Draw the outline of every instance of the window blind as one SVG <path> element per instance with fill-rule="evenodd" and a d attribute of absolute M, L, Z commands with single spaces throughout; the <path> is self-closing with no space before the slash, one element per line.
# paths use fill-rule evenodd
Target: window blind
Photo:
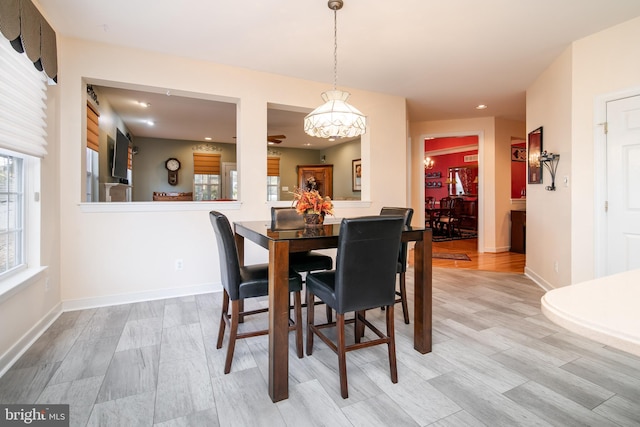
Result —
<path fill-rule="evenodd" d="M 37 71 L 27 57 L 14 51 L 6 39 L 0 36 L 0 147 L 33 156 L 43 157 L 47 154 L 46 147 L 46 76 L 42 73 Z"/>
<path fill-rule="evenodd" d="M 280 158 L 278 157 L 268 157 L 267 160 L 267 176 L 280 176 Z"/>
<path fill-rule="evenodd" d="M 220 154 L 204 153 L 193 153 L 194 167 L 194 174 L 217 175 L 221 174 L 220 160 L 221 156 Z"/>
<path fill-rule="evenodd" d="M 88 148 L 94 151 L 99 152 L 99 115 L 89 103 L 87 103 L 87 148 Z"/>

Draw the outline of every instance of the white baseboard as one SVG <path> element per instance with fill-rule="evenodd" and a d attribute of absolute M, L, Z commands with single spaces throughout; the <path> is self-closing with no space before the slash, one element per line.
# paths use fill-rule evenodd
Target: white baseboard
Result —
<path fill-rule="evenodd" d="M 546 291 L 549 291 L 554 289 L 554 287 L 548 282 L 527 267 L 525 267 L 525 269 L 524 274 L 541 288 Z"/>
<path fill-rule="evenodd" d="M 27 350 L 55 321 L 62 313 L 62 304 L 60 303 L 55 306 L 38 322 L 28 331 L 10 348 L 0 357 L 0 377 L 2 377 Z"/>
<path fill-rule="evenodd" d="M 62 303 L 63 312 L 116 305 L 163 299 L 194 295 L 222 291 L 222 285 L 219 281 L 218 283 L 209 283 L 176 288 L 146 291 L 127 294 L 112 295 L 64 301 Z"/>

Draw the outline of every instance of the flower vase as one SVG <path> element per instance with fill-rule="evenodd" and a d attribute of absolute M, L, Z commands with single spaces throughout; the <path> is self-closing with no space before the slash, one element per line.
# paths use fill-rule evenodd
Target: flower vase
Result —
<path fill-rule="evenodd" d="M 320 214 L 306 214 L 306 212 L 303 216 L 305 227 L 319 227 L 323 225 L 324 217 L 324 215 Z"/>

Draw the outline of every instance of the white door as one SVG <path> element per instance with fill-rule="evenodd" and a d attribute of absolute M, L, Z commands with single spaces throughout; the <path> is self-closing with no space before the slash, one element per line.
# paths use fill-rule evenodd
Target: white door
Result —
<path fill-rule="evenodd" d="M 608 204 L 607 219 L 607 275 L 640 268 L 640 96 L 636 96 L 607 102 L 607 200 Z"/>
<path fill-rule="evenodd" d="M 237 168 L 236 163 L 223 162 L 222 167 L 223 168 L 222 175 L 222 184 L 223 194 L 221 198 L 237 200 L 237 187 L 238 183 L 237 176 Z"/>

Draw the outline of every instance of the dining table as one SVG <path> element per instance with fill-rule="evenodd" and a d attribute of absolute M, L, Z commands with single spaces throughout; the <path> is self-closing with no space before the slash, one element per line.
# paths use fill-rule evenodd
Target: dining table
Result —
<path fill-rule="evenodd" d="M 269 323 L 268 367 L 268 393 L 274 403 L 288 398 L 289 364 L 289 339 L 288 341 L 290 304 L 288 283 L 289 271 L 289 253 L 337 248 L 340 229 L 340 221 L 334 219 L 331 223 L 325 222 L 322 226 L 308 227 L 296 230 L 280 230 L 272 229 L 270 221 L 244 221 L 234 222 L 235 239 L 240 263 L 244 263 L 245 240 L 248 240 L 269 251 L 269 270 L 268 309 Z M 424 354 L 432 351 L 432 232 L 431 228 L 413 227 L 405 227 L 401 238 L 402 242 L 415 242 L 414 247 L 414 349 L 418 352 Z"/>

